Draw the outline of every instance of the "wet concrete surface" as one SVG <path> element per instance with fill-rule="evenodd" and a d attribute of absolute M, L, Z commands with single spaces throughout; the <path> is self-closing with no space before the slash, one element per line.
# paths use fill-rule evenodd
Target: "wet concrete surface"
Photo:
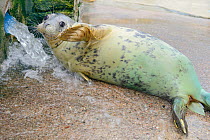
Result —
<path fill-rule="evenodd" d="M 189 133 L 188 138 L 178 132 L 173 123 L 170 103 L 162 99 L 135 91 L 96 81 L 91 85 L 77 80 L 71 77 L 71 82 L 67 83 L 53 77 L 50 72 L 43 73 L 45 79 L 42 83 L 33 79 L 14 76 L 11 80 L 2 82 L 0 86 L 2 86 L 0 93 L 6 95 L 0 99 L 1 104 L 0 107 L 0 139 L 95 139 L 138 139 L 167 140 L 175 139 L 198 140 L 208 140 L 210 135 L 210 112 L 206 112 L 206 116 L 199 115 L 188 110 L 186 115 L 186 119 L 188 123 Z M 210 39 L 210 20 L 190 17 L 175 14 L 156 9 L 149 10 L 142 8 L 127 8 L 120 6 L 114 6 L 111 0 L 107 0 L 106 3 L 102 1 L 97 1 L 90 3 L 85 3 L 82 15 L 83 22 L 94 24 L 112 24 L 122 26 L 129 27 L 149 33 L 163 40 L 179 50 L 188 57 L 193 62 L 202 86 L 210 93 Z"/>

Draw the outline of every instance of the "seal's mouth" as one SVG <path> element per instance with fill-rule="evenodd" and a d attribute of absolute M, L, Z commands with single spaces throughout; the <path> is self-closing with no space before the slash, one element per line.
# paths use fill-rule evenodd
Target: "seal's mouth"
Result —
<path fill-rule="evenodd" d="M 45 30 L 44 29 L 42 26 L 43 26 L 42 23 L 38 25 L 37 28 L 38 31 L 43 34 Z"/>
<path fill-rule="evenodd" d="M 46 24 L 42 23 L 38 25 L 37 28 L 38 32 L 40 32 L 47 40 L 51 40 L 56 39 L 58 38 L 59 32 L 57 32 L 53 26 L 49 25 L 45 26 L 45 25 Z"/>

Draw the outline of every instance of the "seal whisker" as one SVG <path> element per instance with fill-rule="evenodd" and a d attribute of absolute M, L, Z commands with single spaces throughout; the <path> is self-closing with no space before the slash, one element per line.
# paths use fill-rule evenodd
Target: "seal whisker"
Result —
<path fill-rule="evenodd" d="M 37 27 L 29 26 L 28 27 L 29 31 L 34 34 L 35 37 L 38 38 L 42 38 L 42 37 L 41 33 L 37 30 Z"/>

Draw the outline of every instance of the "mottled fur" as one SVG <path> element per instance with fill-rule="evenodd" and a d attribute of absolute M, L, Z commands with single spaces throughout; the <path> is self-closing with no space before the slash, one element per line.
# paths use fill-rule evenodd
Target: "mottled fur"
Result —
<path fill-rule="evenodd" d="M 113 26 L 114 25 L 102 25 L 94 26 L 83 23 L 73 23 L 70 19 L 66 20 L 66 16 L 59 14 L 60 15 L 51 15 L 51 19 L 45 21 L 41 24 L 38 27 L 40 31 L 45 37 L 49 44 L 53 49 L 55 56 L 71 71 L 80 73 L 85 79 L 91 78 L 117 85 L 137 90 L 146 93 L 168 99 L 173 101 L 173 111 L 174 121 L 184 134 L 188 134 L 187 125 L 184 117 L 185 113 L 186 107 L 197 113 L 204 115 L 204 112 L 202 104 L 208 108 L 210 105 L 210 94 L 203 90 L 199 82 L 193 66 L 189 59 L 177 50 L 166 43 L 148 34 L 134 30 L 129 28 Z M 62 27 L 65 29 L 60 29 L 59 24 L 62 21 L 66 22 L 66 27 Z M 51 28 L 50 32 L 48 32 L 48 28 Z M 53 33 L 52 29 L 56 30 Z M 54 24 L 50 25 L 52 21 Z"/>

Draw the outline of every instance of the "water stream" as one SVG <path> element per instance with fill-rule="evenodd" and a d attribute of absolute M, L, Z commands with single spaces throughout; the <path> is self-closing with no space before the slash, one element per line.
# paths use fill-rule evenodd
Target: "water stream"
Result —
<path fill-rule="evenodd" d="M 33 34 L 29 32 L 28 27 L 25 25 L 19 22 L 13 17 L 6 13 L 4 22 L 5 32 L 15 36 L 17 38 L 18 42 L 11 43 L 9 47 L 8 56 L 8 57 L 3 63 L 0 68 L 0 79 L 3 80 L 9 79 L 9 75 L 6 74 L 7 72 L 10 68 L 18 67 L 18 65 L 22 65 L 24 68 L 21 72 L 25 75 L 24 78 L 28 77 L 31 78 L 35 79 L 41 82 L 43 81 L 43 79 L 41 75 L 41 73 L 47 70 L 53 70 L 52 74 L 53 74 L 54 77 L 62 79 L 67 81 L 69 80 L 64 77 L 68 77 L 67 74 L 68 76 L 67 70 L 65 70 L 55 57 L 46 53 L 43 46 L 44 39 L 40 38 L 35 38 Z"/>

